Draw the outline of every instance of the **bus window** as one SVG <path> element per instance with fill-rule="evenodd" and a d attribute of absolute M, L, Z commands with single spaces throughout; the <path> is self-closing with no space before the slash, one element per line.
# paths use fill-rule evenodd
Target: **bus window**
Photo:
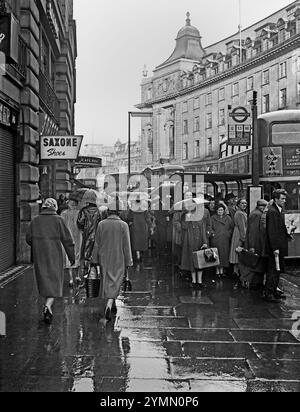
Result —
<path fill-rule="evenodd" d="M 299 203 L 300 197 L 300 186 L 298 182 L 289 182 L 284 184 L 284 188 L 288 194 L 287 198 L 286 209 L 286 210 L 291 211 L 299 210 L 300 208 L 300 201 Z"/>

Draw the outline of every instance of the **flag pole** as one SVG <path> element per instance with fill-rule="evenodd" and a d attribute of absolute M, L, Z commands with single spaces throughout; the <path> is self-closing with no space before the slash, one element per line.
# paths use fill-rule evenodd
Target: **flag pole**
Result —
<path fill-rule="evenodd" d="M 239 0 L 239 28 L 240 44 L 240 65 L 242 62 L 242 11 L 241 0 Z"/>

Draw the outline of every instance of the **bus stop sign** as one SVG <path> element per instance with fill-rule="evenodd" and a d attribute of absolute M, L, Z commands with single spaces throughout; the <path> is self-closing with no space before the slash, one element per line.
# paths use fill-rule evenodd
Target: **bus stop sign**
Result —
<path fill-rule="evenodd" d="M 251 108 L 245 107 L 240 106 L 240 107 L 235 108 L 229 112 L 228 131 L 228 146 L 251 146 L 251 134 L 252 130 L 251 123 Z"/>

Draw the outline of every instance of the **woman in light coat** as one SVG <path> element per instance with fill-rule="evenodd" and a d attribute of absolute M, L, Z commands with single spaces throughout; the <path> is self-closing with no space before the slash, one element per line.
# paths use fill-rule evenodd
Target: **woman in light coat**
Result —
<path fill-rule="evenodd" d="M 247 222 L 247 215 L 246 211 L 248 205 L 246 199 L 240 199 L 237 204 L 237 211 L 234 217 L 234 222 L 235 226 L 232 239 L 230 254 L 230 263 L 234 265 L 234 274 L 239 276 L 239 255 L 237 251 L 238 248 L 243 248 L 246 240 Z"/>
<path fill-rule="evenodd" d="M 29 227 L 26 237 L 26 241 L 32 248 L 32 252 L 36 278 L 39 294 L 46 299 L 46 301 L 43 313 L 45 323 L 52 323 L 53 315 L 52 307 L 56 298 L 63 298 L 64 270 L 64 260 L 63 247 L 72 266 L 75 264 L 75 257 L 74 242 L 71 234 L 61 217 L 57 215 L 58 206 L 55 199 L 47 199 L 43 205 L 41 214 L 33 220 Z"/>
<path fill-rule="evenodd" d="M 111 314 L 114 304 L 120 293 L 121 287 L 129 267 L 133 265 L 132 255 L 130 241 L 130 234 L 128 226 L 119 216 L 119 207 L 114 204 L 109 206 L 108 214 L 108 218 L 100 223 L 97 229 L 92 257 L 93 262 L 99 265 L 101 274 L 103 278 L 102 298 L 107 300 L 105 311 L 105 317 L 107 321 L 111 321 Z"/>
<path fill-rule="evenodd" d="M 73 238 L 75 245 L 75 263 L 72 267 L 69 262 L 66 255 L 65 257 L 65 268 L 69 273 L 69 277 L 70 279 L 69 284 L 70 288 L 74 286 L 74 282 L 73 273 L 74 271 L 75 277 L 77 282 L 80 282 L 79 270 L 80 266 L 80 262 L 82 239 L 82 233 L 78 227 L 77 222 L 79 213 L 78 204 L 78 200 L 70 199 L 68 203 L 68 210 L 64 210 L 61 215 Z"/>

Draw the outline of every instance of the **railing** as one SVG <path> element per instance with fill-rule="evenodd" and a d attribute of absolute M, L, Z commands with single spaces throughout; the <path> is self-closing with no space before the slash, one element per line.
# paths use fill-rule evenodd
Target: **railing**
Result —
<path fill-rule="evenodd" d="M 59 101 L 56 95 L 55 91 L 54 91 L 45 75 L 40 70 L 39 81 L 39 86 L 40 90 L 39 94 L 41 101 L 42 105 L 47 112 L 55 119 L 58 124 L 59 122 L 60 112 L 60 108 Z"/>
<path fill-rule="evenodd" d="M 27 45 L 23 39 L 19 35 L 18 44 L 18 63 L 13 61 L 12 60 L 10 64 L 20 76 L 23 81 L 26 80 L 27 74 L 27 49 L 28 51 Z"/>

